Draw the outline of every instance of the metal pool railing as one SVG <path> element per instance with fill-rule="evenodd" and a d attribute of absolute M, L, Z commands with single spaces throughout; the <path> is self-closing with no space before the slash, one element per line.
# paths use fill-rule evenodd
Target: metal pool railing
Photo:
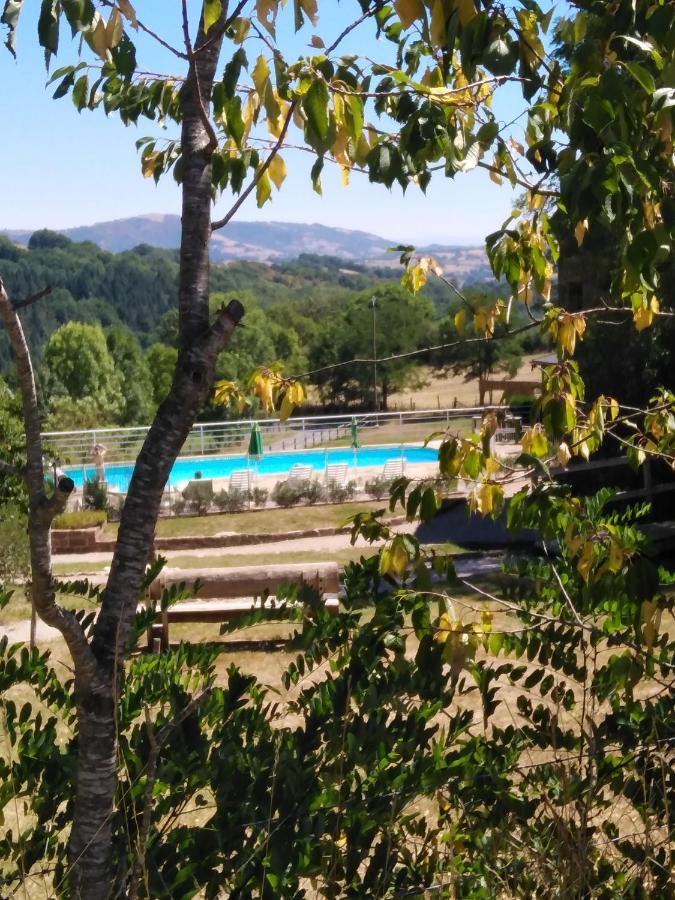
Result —
<path fill-rule="evenodd" d="M 265 451 L 297 450 L 350 443 L 352 423 L 355 419 L 362 444 L 421 442 L 432 432 L 442 430 L 450 426 L 471 428 L 483 417 L 486 407 L 367 413 L 366 414 L 295 417 L 283 422 L 278 419 L 242 420 L 194 424 L 179 456 L 212 456 L 246 452 L 251 430 L 255 420 L 261 429 Z M 106 448 L 105 464 L 135 461 L 150 426 L 126 428 L 104 428 L 84 431 L 50 432 L 43 433 L 44 447 L 63 464 L 91 464 L 93 445 L 100 444 Z"/>

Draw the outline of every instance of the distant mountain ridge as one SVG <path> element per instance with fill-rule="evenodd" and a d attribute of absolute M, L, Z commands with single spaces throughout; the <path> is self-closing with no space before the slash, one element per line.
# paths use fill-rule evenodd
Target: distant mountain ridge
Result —
<path fill-rule="evenodd" d="M 365 232 L 321 225 L 277 222 L 230 222 L 224 231 L 214 233 L 211 243 L 211 258 L 216 263 L 247 260 L 268 263 L 294 259 L 303 254 L 331 256 L 372 266 L 398 265 L 398 256 L 387 251 L 395 242 Z M 180 216 L 165 214 L 149 214 L 59 230 L 73 241 L 91 241 L 107 251 L 117 253 L 145 244 L 166 249 L 178 248 L 180 240 Z M 463 281 L 492 277 L 483 247 L 447 246 L 434 245 L 433 254 L 449 273 Z M 33 231 L 10 229 L 0 232 L 17 243 L 27 244 Z"/>

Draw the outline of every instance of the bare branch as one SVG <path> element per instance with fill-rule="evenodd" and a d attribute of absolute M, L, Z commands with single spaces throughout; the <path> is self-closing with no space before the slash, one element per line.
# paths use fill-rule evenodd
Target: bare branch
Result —
<path fill-rule="evenodd" d="M 212 222 L 211 227 L 211 231 L 217 230 L 227 225 L 259 183 L 283 145 L 292 117 L 297 105 L 297 99 L 294 99 L 289 106 L 281 132 L 277 140 L 265 161 L 257 171 L 254 177 L 248 186 L 228 212 L 222 219 Z"/>
<path fill-rule="evenodd" d="M 24 299 L 13 304 L 14 310 L 18 310 L 26 307 L 38 301 L 52 292 L 52 287 L 48 286 Z"/>
<path fill-rule="evenodd" d="M 385 0 L 376 0 L 373 6 L 343 30 L 331 44 L 324 51 L 326 56 L 330 55 L 338 46 L 342 41 L 348 35 L 366 20 L 376 14 L 385 4 Z"/>
<path fill-rule="evenodd" d="M 515 178 L 515 183 L 526 189 L 532 193 L 544 196 L 554 197 L 556 198 L 560 196 L 560 192 L 543 189 L 537 185 L 534 185 L 521 178 Z M 478 167 L 485 169 L 494 173 L 509 181 L 509 174 L 505 171 L 496 166 L 490 164 L 483 161 L 478 161 Z"/>
<path fill-rule="evenodd" d="M 182 59 L 187 59 L 187 56 L 169 43 L 159 35 L 144 24 L 141 20 L 137 19 L 138 28 L 149 36 L 174 55 Z M 110 8 L 114 8 L 118 5 L 112 0 L 101 0 L 102 5 Z"/>
<path fill-rule="evenodd" d="M 371 365 L 375 362 L 380 363 L 415 357 L 427 353 L 473 344 L 490 342 L 521 334 L 541 325 L 540 321 L 536 320 L 511 331 L 507 331 L 497 336 L 487 337 L 464 338 L 459 340 L 418 349 L 375 359 L 371 358 L 357 358 L 324 366 L 296 376 L 292 376 L 295 380 L 308 378 L 324 372 L 359 364 L 367 364 Z"/>

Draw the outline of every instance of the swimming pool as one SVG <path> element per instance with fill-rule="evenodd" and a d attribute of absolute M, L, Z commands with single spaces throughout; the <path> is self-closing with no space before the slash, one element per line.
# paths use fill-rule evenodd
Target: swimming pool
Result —
<path fill-rule="evenodd" d="M 404 457 L 408 464 L 433 463 L 438 459 L 437 450 L 429 447 L 397 445 L 391 446 L 363 447 L 356 450 L 349 448 L 338 448 L 326 450 L 269 453 L 260 460 L 251 460 L 248 464 L 252 471 L 262 476 L 287 474 L 294 464 L 310 465 L 317 473 L 322 472 L 327 464 L 346 464 L 353 468 L 376 467 L 381 469 L 388 460 Z M 226 479 L 234 472 L 247 468 L 247 455 L 215 457 L 195 457 L 178 459 L 172 469 L 169 480 L 171 487 L 181 488 L 199 472 L 204 479 Z M 132 464 L 122 463 L 105 465 L 106 482 L 113 489 L 126 492 L 134 468 Z M 95 479 L 96 473 L 94 466 L 65 466 L 64 471 L 80 489 L 85 479 Z"/>

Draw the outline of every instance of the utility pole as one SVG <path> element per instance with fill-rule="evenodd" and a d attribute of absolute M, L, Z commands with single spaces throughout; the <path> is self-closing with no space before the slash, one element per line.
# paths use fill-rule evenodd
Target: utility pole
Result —
<path fill-rule="evenodd" d="M 374 295 L 369 302 L 369 307 L 372 311 L 372 324 L 373 346 L 373 391 L 374 411 L 378 412 L 377 379 L 377 349 L 376 326 L 376 319 L 377 299 Z"/>

